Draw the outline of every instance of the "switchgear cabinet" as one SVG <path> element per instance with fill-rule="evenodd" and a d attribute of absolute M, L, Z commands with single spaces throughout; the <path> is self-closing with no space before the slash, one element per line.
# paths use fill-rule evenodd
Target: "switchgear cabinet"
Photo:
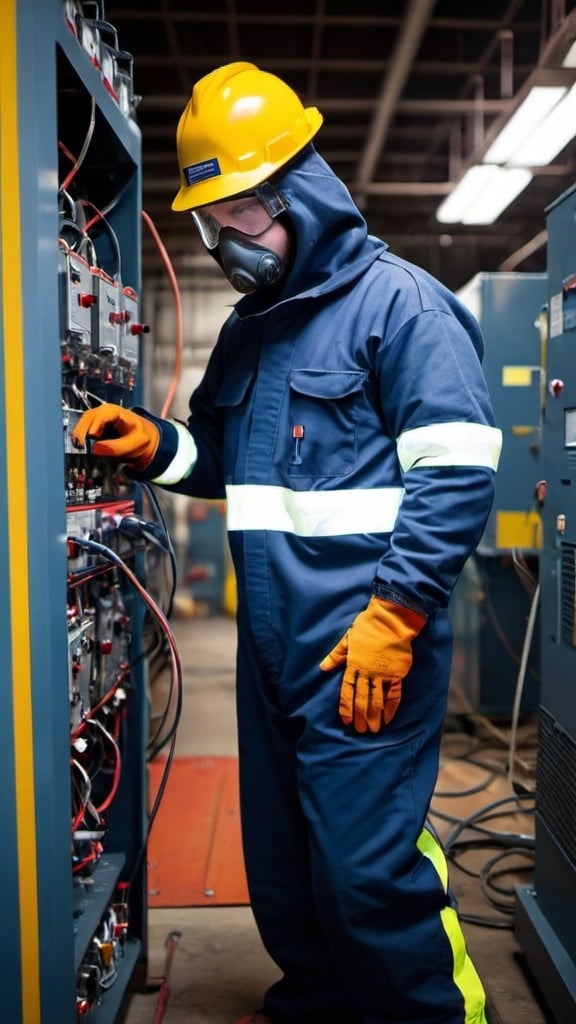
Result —
<path fill-rule="evenodd" d="M 571 1024 L 576 1018 L 576 747 L 576 690 L 573 683 L 576 667 L 576 185 L 547 209 L 548 322 L 545 360 L 546 382 L 542 440 L 542 475 L 546 488 L 542 511 L 543 541 L 541 556 L 541 699 L 537 756 L 535 866 L 534 885 L 518 889 L 516 932 L 529 964 L 559 1024 Z"/>
<path fill-rule="evenodd" d="M 13 1024 L 71 1024 L 81 1017 L 94 1024 L 117 1020 L 134 980 L 146 974 L 145 849 L 148 820 L 146 784 L 147 702 L 143 644 L 144 610 L 126 567 L 136 580 L 144 575 L 143 554 L 118 527 L 138 510 L 139 498 L 129 480 L 102 461 L 75 449 L 70 433 L 84 408 L 93 401 L 135 402 L 139 392 L 140 300 L 141 149 L 129 51 L 122 49 L 98 2 L 75 0 L 4 0 L 0 38 L 0 436 L 0 535 L 2 698 L 0 756 L 2 760 L 0 873 L 5 934 L 0 968 L 2 1019 Z"/>

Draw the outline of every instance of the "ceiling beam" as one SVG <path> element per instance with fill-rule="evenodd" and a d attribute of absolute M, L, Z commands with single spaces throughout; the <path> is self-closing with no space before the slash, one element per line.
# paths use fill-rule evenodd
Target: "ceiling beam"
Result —
<path fill-rule="evenodd" d="M 373 15 L 353 14 L 349 15 L 327 14 L 324 18 L 325 27 L 382 28 L 398 28 L 404 20 L 402 16 Z M 430 19 L 429 28 L 438 30 L 477 31 L 481 33 L 496 32 L 502 27 L 501 19 L 448 17 L 438 16 Z M 226 25 L 228 21 L 228 13 L 207 9 L 203 11 L 173 10 L 172 17 L 173 22 Z M 266 24 L 271 25 L 299 27 L 314 26 L 316 14 L 294 14 L 286 13 L 278 14 L 267 10 L 265 17 Z M 162 17 L 161 13 L 154 10 L 114 7 L 114 19 L 130 22 L 147 21 Z M 263 13 L 241 13 L 237 12 L 235 16 L 238 25 L 262 26 Z M 536 33 L 540 32 L 540 21 L 528 18 L 522 24 L 522 31 Z"/>
<path fill-rule="evenodd" d="M 358 191 L 362 188 L 367 195 L 378 196 L 444 196 L 454 188 L 454 181 L 403 181 L 372 181 L 365 184 L 353 181 L 348 183 L 348 188 L 352 191 Z M 143 189 L 145 195 L 173 191 L 176 177 L 155 177 L 144 180 Z M 570 165 L 547 165 L 532 168 L 534 178 L 564 178 L 570 169 Z"/>
<path fill-rule="evenodd" d="M 547 230 L 544 229 L 509 256 L 499 265 L 498 270 L 503 271 L 513 271 L 519 266 L 528 258 L 544 246 L 547 242 Z"/>
<path fill-rule="evenodd" d="M 366 186 L 371 182 L 381 152 L 386 139 L 390 123 L 396 112 L 396 108 L 420 45 L 436 0 L 410 0 L 389 65 L 383 79 L 366 144 L 358 164 L 356 201 L 362 206 L 366 193 Z"/>
<path fill-rule="evenodd" d="M 240 60 L 241 52 L 239 37 L 239 29 L 238 14 L 235 0 L 226 0 L 226 14 L 225 16 L 228 34 L 229 44 L 229 59 L 233 61 Z"/>
<path fill-rule="evenodd" d="M 322 58 L 321 67 L 322 72 L 348 73 L 358 78 L 363 75 L 386 73 L 391 62 L 378 59 L 332 58 Z M 419 76 L 458 76 L 476 74 L 478 67 L 476 62 L 465 61 L 430 60 L 414 62 L 411 71 Z M 307 72 L 310 64 L 309 56 L 295 57 L 282 56 L 280 57 L 267 57 L 260 62 L 266 70 L 279 74 L 290 72 Z M 209 54 L 203 53 L 183 58 L 187 68 L 210 70 L 219 65 L 229 63 L 229 56 L 226 52 L 218 54 Z M 138 54 L 137 64 L 140 69 L 163 69 L 172 65 L 173 59 L 170 55 L 156 54 Z M 515 64 L 516 72 L 525 75 L 532 71 L 533 65 Z M 485 75 L 499 78 L 500 71 L 498 67 L 486 67 Z"/>
<path fill-rule="evenodd" d="M 510 101 L 505 99 L 484 99 L 480 101 L 472 98 L 466 99 L 430 99 L 399 100 L 396 106 L 397 113 L 404 115 L 430 117 L 441 115 L 465 115 L 477 111 L 479 106 L 483 112 L 497 114 L 509 109 Z M 323 112 L 373 112 L 379 103 L 377 98 L 359 99 L 341 98 L 312 99 Z M 175 94 L 156 94 L 144 95 L 138 109 L 145 113 L 149 111 L 182 111 L 189 97 L 183 93 Z M 309 95 L 313 96 L 313 89 Z"/>
<path fill-rule="evenodd" d="M 171 52 L 169 58 L 171 63 L 175 65 L 180 87 L 187 95 L 191 89 L 191 83 L 187 68 L 181 50 L 177 32 L 173 23 L 173 17 L 170 8 L 170 0 L 161 0 L 161 8 L 163 25 Z"/>

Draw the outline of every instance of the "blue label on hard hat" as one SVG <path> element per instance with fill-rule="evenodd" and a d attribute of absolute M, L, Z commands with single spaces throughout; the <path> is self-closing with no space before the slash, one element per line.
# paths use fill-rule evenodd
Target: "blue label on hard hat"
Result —
<path fill-rule="evenodd" d="M 183 168 L 183 173 L 188 185 L 191 185 L 210 178 L 221 175 L 221 170 L 217 158 L 200 162 Z"/>

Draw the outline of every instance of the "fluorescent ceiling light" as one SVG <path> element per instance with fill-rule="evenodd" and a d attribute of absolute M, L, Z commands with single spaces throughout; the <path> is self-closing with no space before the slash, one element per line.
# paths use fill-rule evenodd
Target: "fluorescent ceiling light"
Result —
<path fill-rule="evenodd" d="M 461 180 L 438 208 L 436 215 L 437 220 L 442 223 L 483 224 L 491 224 L 528 184 L 532 177 L 532 172 L 525 168 L 503 168 L 493 165 L 473 165 L 465 174 Z"/>
<path fill-rule="evenodd" d="M 539 126 L 567 92 L 566 88 L 561 86 L 548 87 L 538 86 L 532 88 L 525 99 L 504 127 L 487 151 L 483 159 L 486 164 L 494 163 L 501 164 L 509 162 L 516 157 L 518 150 L 525 142 L 529 141 Z M 514 164 L 519 164 L 520 160 L 514 159 Z"/>
<path fill-rule="evenodd" d="M 532 179 L 533 175 L 531 171 L 524 167 L 504 168 L 496 167 L 497 174 L 492 182 L 480 192 L 475 201 L 462 218 L 462 224 L 492 224 L 527 186 Z"/>
<path fill-rule="evenodd" d="M 543 166 L 549 164 L 565 147 L 576 135 L 576 84 L 570 90 L 566 96 L 556 105 L 542 122 L 534 127 L 532 132 L 513 154 L 508 161 L 513 166 Z"/>
<path fill-rule="evenodd" d="M 483 188 L 488 187 L 494 176 L 494 166 L 473 165 L 465 174 L 452 191 L 441 204 L 438 209 L 436 215 L 437 220 L 442 223 L 455 223 L 462 222 L 462 218 L 468 207 L 472 205 Z"/>

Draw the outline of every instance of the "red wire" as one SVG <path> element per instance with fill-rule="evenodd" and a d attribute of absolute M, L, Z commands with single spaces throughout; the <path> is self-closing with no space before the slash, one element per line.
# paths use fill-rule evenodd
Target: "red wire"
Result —
<path fill-rule="evenodd" d="M 168 253 L 150 216 L 143 209 L 142 217 L 153 237 L 165 265 L 173 291 L 176 310 L 176 355 L 173 373 L 169 389 L 160 414 L 161 418 L 166 418 L 173 401 L 181 375 L 183 351 L 183 318 L 181 297 L 175 272 Z"/>
<path fill-rule="evenodd" d="M 85 225 L 83 229 L 85 233 L 89 231 L 91 227 L 101 219 L 104 219 L 104 213 L 96 207 L 94 203 L 88 200 L 81 200 L 81 206 L 89 206 L 96 211 L 96 215 L 89 220 Z"/>
<path fill-rule="evenodd" d="M 59 149 L 66 155 L 72 164 L 75 164 L 76 158 L 65 145 L 63 142 L 59 141 L 58 144 Z"/>
<path fill-rule="evenodd" d="M 117 792 L 120 784 L 122 765 L 120 750 L 113 736 L 106 730 L 102 730 L 106 739 L 108 740 L 114 751 L 114 769 L 112 783 L 110 790 L 100 805 L 95 808 L 96 813 L 100 814 L 109 808 Z M 73 820 L 72 825 L 72 832 L 76 831 L 84 817 L 87 805 L 85 803 L 78 811 Z M 85 727 L 88 723 L 85 718 L 82 724 Z"/>
<path fill-rule="evenodd" d="M 101 851 L 94 851 L 73 867 L 73 873 L 77 873 L 89 864 L 97 860 L 100 855 Z"/>
<path fill-rule="evenodd" d="M 86 811 L 87 803 L 86 801 L 80 808 L 73 819 L 72 824 L 72 832 L 76 831 L 83 820 Z"/>
<path fill-rule="evenodd" d="M 119 687 L 129 675 L 129 668 L 127 665 L 117 679 L 96 705 L 90 708 L 77 727 L 71 734 L 71 741 L 73 741 L 81 735 L 85 730 L 86 725 L 89 720 L 94 717 L 96 713 L 110 701 Z"/>
<path fill-rule="evenodd" d="M 59 187 L 59 191 L 66 191 L 76 175 L 78 168 L 77 161 L 68 173 Z"/>
<path fill-rule="evenodd" d="M 120 751 L 118 746 L 110 734 L 106 731 L 106 738 L 109 739 L 114 751 L 115 761 L 112 785 L 110 790 L 107 796 L 104 800 L 96 809 L 99 814 L 107 809 L 112 802 L 119 788 L 122 767 Z"/>

